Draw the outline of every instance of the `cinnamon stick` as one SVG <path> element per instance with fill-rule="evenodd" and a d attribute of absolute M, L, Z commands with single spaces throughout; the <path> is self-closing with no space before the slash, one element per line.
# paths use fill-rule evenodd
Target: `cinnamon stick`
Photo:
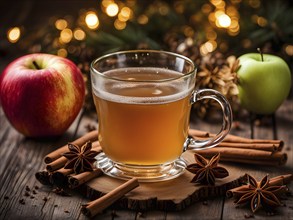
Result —
<path fill-rule="evenodd" d="M 61 186 L 67 186 L 68 182 L 68 174 L 69 176 L 72 172 L 73 174 L 73 169 L 66 169 L 62 167 L 62 168 L 53 172 L 51 176 L 51 180 L 54 185 Z"/>
<path fill-rule="evenodd" d="M 291 174 L 285 174 L 287 175 L 282 175 L 274 177 L 270 179 L 269 180 L 269 186 L 276 186 L 285 185 L 289 183 L 293 180 L 293 175 Z M 237 191 L 241 191 L 246 190 L 248 189 L 248 185 L 243 185 L 229 190 L 226 192 L 226 196 L 229 198 L 231 198 L 232 197 L 234 192 Z"/>
<path fill-rule="evenodd" d="M 59 158 L 60 158 L 63 153 L 68 152 L 68 145 L 64 145 L 63 147 L 59 148 L 56 150 L 50 153 L 44 157 L 44 161 L 46 164 L 50 163 Z M 72 143 L 76 145 L 83 145 L 88 141 L 94 141 L 98 140 L 98 131 L 96 130 L 94 130 L 75 140 Z"/>
<path fill-rule="evenodd" d="M 62 156 L 52 162 L 46 165 L 46 169 L 51 172 L 52 172 L 61 168 L 66 164 L 67 160 L 64 156 Z M 102 151 L 102 150 L 98 141 L 96 141 L 92 143 L 92 150 L 98 151 L 98 152 Z M 68 150 L 68 145 L 67 148 Z"/>
<path fill-rule="evenodd" d="M 46 170 L 42 170 L 44 171 L 40 171 L 35 174 L 36 179 L 42 184 L 45 185 L 52 185 L 51 178 L 51 173 L 50 173 Z"/>
<path fill-rule="evenodd" d="M 129 192 L 135 188 L 139 186 L 138 180 L 136 178 L 132 178 L 126 182 L 115 189 L 111 191 L 105 195 L 93 201 L 92 201 L 87 204 L 82 206 L 81 212 L 87 216 L 92 217 L 94 216 L 109 206 Z"/>
<path fill-rule="evenodd" d="M 293 182 L 293 174 L 284 174 L 286 175 L 281 175 L 270 179 L 269 184 L 271 186 L 281 185 L 285 185 L 291 182 L 292 180 Z"/>
<path fill-rule="evenodd" d="M 46 169 L 50 172 L 52 172 L 61 168 L 66 164 L 67 160 L 68 159 L 63 156 L 61 156 L 61 157 L 46 165 Z"/>
<path fill-rule="evenodd" d="M 274 146 L 278 151 L 281 151 L 284 145 L 284 141 L 280 140 L 259 139 L 254 139 L 246 138 L 230 134 L 229 134 L 224 138 L 223 142 L 240 143 L 245 144 L 243 143 L 252 144 L 270 144 Z M 193 129 L 189 129 L 189 134 L 195 138 L 201 138 L 214 137 L 215 135 L 215 134 L 203 131 Z"/>
<path fill-rule="evenodd" d="M 236 148 L 220 147 L 216 147 L 214 148 L 207 149 L 199 152 L 202 156 L 209 158 L 213 156 L 218 153 L 222 154 L 221 155 L 221 161 L 239 162 L 244 163 L 267 165 L 283 165 L 286 163 L 287 159 L 287 154 L 285 153 L 278 152 L 272 153 L 267 151 L 257 150 L 251 150 Z"/>
<path fill-rule="evenodd" d="M 85 172 L 75 175 L 70 175 L 68 178 L 69 188 L 75 188 L 90 180 L 94 178 L 102 175 L 103 174 L 102 170 L 98 169 L 94 169 L 93 171 L 89 171 Z"/>
<path fill-rule="evenodd" d="M 226 142 L 222 142 L 215 147 L 224 147 L 237 148 L 248 149 L 261 150 L 265 151 L 274 152 L 279 151 L 280 147 L 279 149 L 278 145 L 270 143 L 240 143 Z"/>

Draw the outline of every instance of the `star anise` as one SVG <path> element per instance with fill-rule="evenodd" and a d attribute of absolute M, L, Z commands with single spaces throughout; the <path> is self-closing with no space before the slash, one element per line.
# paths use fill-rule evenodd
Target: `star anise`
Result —
<path fill-rule="evenodd" d="M 277 186 L 270 186 L 269 183 L 269 179 L 267 174 L 260 182 L 257 182 L 252 176 L 248 175 L 247 176 L 248 180 L 248 184 L 243 187 L 242 186 L 240 190 L 236 190 L 233 194 L 233 195 L 236 199 L 235 203 L 240 205 L 241 204 L 245 204 L 249 202 L 250 202 L 250 206 L 252 211 L 255 212 L 261 207 L 262 207 L 267 211 L 271 211 L 276 207 L 281 205 L 281 203 L 278 197 L 280 194 L 287 191 L 287 187 L 285 185 Z"/>
<path fill-rule="evenodd" d="M 217 165 L 220 159 L 220 155 L 219 153 L 211 158 L 210 160 L 205 159 L 204 157 L 196 153 L 194 155 L 196 162 L 196 163 L 188 165 L 187 170 L 195 174 L 194 178 L 190 182 L 196 183 L 200 183 L 210 185 L 214 185 L 215 183 L 216 178 L 223 178 L 228 176 L 229 175 L 228 171 L 224 168 Z"/>
<path fill-rule="evenodd" d="M 82 146 L 80 147 L 74 144 L 70 143 L 68 144 L 69 152 L 67 152 L 63 154 L 62 155 L 68 159 L 68 160 L 64 167 L 66 169 L 73 169 L 76 174 L 81 173 L 87 171 L 92 171 L 93 169 L 93 162 L 95 161 L 95 157 L 98 153 L 97 151 L 93 151 L 92 148 L 92 143 L 89 141 Z"/>

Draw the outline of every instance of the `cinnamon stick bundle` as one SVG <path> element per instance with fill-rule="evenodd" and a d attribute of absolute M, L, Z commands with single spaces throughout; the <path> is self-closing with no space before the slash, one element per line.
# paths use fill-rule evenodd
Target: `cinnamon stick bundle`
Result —
<path fill-rule="evenodd" d="M 74 188 L 92 179 L 93 178 L 101 175 L 103 171 L 96 169 L 90 172 L 85 172 L 77 175 L 73 174 L 73 169 L 65 169 L 64 166 L 68 160 L 62 154 L 66 152 L 69 152 L 68 145 L 66 145 L 50 153 L 46 156 L 44 161 L 46 164 L 45 171 L 40 171 L 35 174 L 36 179 L 41 183 L 45 185 L 65 186 Z M 73 143 L 80 146 L 84 144 L 89 141 L 98 139 L 98 131 L 92 131 L 85 135 L 72 142 Z M 100 152 L 102 151 L 99 141 L 93 141 L 92 144 L 92 150 Z M 48 161 L 52 161 L 49 164 Z M 70 182 L 68 181 L 70 177 Z"/>
<path fill-rule="evenodd" d="M 282 175 L 274 177 L 270 179 L 269 180 L 269 186 L 276 186 L 285 185 L 289 183 L 293 180 L 293 175 L 291 174 L 285 174 L 287 175 Z M 229 190 L 226 192 L 226 196 L 229 198 L 233 197 L 234 192 L 238 191 L 245 190 L 247 189 L 248 185 L 243 185 Z"/>
<path fill-rule="evenodd" d="M 271 140 L 253 139 L 245 138 L 229 134 L 228 134 L 221 143 L 213 148 L 203 150 L 198 152 L 205 157 L 210 158 L 217 153 L 221 153 L 221 161 L 227 161 L 232 162 L 253 164 L 268 165 L 274 165 L 272 166 L 280 165 L 284 165 L 287 160 L 287 153 L 280 153 L 285 143 L 281 140 Z M 202 139 L 215 136 L 215 134 L 197 130 L 191 129 L 190 128 L 189 133 L 193 138 L 198 139 Z"/>
<path fill-rule="evenodd" d="M 44 162 L 47 164 L 52 162 L 57 159 L 60 158 L 63 153 L 68 152 L 68 145 L 65 145 L 61 147 L 45 156 L 44 158 Z M 93 142 L 98 140 L 98 131 L 96 130 L 94 130 L 75 140 L 72 143 L 76 145 L 84 145 L 86 142 L 91 141 Z"/>
<path fill-rule="evenodd" d="M 139 186 L 138 180 L 135 178 L 133 178 L 111 191 L 105 195 L 95 200 L 90 202 L 87 204 L 82 206 L 81 212 L 87 216 L 92 217 L 99 213 L 121 198 L 127 193 Z"/>

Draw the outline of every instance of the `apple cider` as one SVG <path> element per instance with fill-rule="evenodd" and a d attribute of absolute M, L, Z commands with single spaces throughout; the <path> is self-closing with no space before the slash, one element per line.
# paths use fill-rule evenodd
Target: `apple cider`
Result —
<path fill-rule="evenodd" d="M 98 116 L 99 124 L 99 140 L 105 154 L 115 162 L 132 165 L 156 165 L 174 161 L 182 154 L 184 143 L 188 135 L 188 129 L 190 109 L 191 108 L 190 99 L 191 90 L 185 87 L 184 79 L 173 80 L 182 76 L 182 74 L 174 71 L 163 69 L 138 67 L 140 68 L 126 68 L 111 70 L 104 73 L 105 77 L 109 76 L 107 83 L 101 84 L 98 91 L 93 89 L 94 100 Z M 125 80 L 120 85 L 117 80 Z M 115 78 L 115 84 L 110 78 Z"/>

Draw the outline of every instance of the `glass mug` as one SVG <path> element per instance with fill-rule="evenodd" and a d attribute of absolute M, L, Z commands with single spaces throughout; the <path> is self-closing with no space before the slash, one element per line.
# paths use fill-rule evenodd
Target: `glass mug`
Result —
<path fill-rule="evenodd" d="M 97 156 L 96 166 L 106 174 L 121 179 L 137 178 L 141 181 L 150 182 L 172 179 L 183 173 L 187 165 L 181 154 L 188 149 L 200 150 L 213 147 L 223 140 L 231 128 L 232 114 L 231 108 L 225 97 L 215 90 L 205 89 L 194 91 L 196 70 L 194 63 L 186 57 L 171 52 L 148 50 L 135 50 L 118 52 L 103 56 L 91 62 L 91 75 L 92 91 L 98 117 L 99 139 L 103 152 Z M 222 128 L 215 137 L 205 140 L 195 140 L 188 137 L 189 119 L 192 104 L 201 99 L 213 99 L 219 103 L 223 112 Z"/>

